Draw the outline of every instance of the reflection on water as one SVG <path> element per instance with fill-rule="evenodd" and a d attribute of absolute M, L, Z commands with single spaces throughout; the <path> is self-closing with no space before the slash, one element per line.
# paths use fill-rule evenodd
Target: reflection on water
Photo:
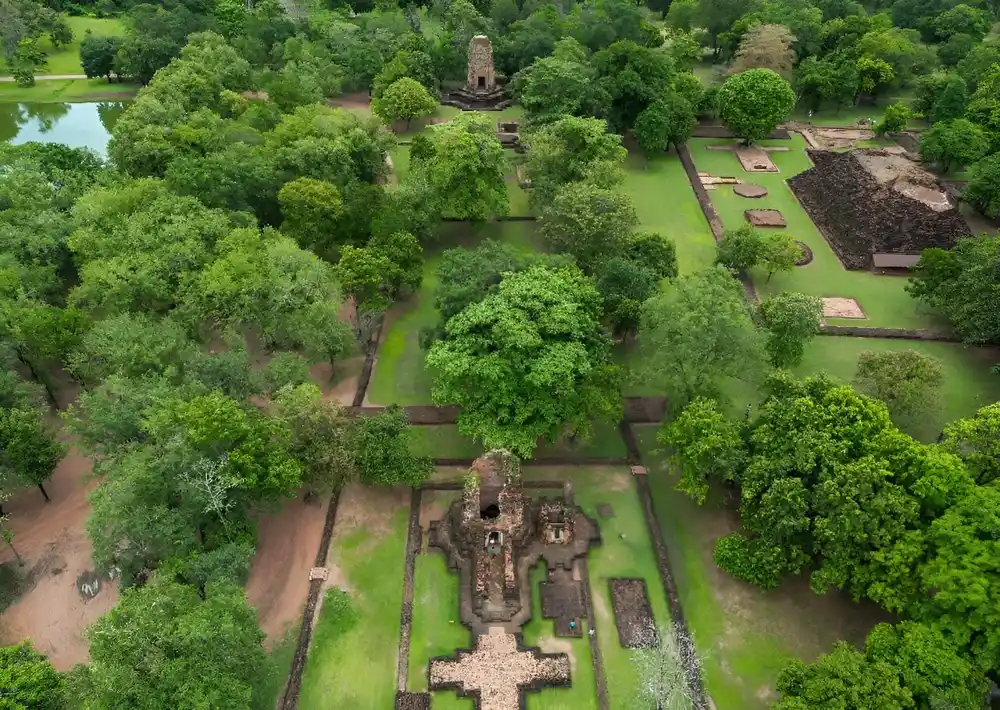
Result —
<path fill-rule="evenodd" d="M 128 105 L 123 102 L 93 102 L 89 103 L 30 103 L 24 104 L 0 103 L 0 140 L 18 144 L 33 141 L 65 144 L 77 148 L 90 148 L 104 157 L 114 123 Z"/>

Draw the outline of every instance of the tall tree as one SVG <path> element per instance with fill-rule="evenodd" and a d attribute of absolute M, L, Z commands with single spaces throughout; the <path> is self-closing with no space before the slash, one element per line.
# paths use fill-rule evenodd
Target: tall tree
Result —
<path fill-rule="evenodd" d="M 534 267 L 504 276 L 496 292 L 467 307 L 447 322 L 444 339 L 434 344 L 427 356 L 427 365 L 434 373 L 433 398 L 439 404 L 460 404 L 459 430 L 483 442 L 487 448 L 508 447 L 522 457 L 530 457 L 540 437 L 554 441 L 566 434 L 587 435 L 595 419 L 614 419 L 620 412 L 619 369 L 611 361 L 611 339 L 600 328 L 601 297 L 591 281 L 577 269 Z"/>
<path fill-rule="evenodd" d="M 623 177 L 622 168 L 627 152 L 621 144 L 621 137 L 607 132 L 607 124 L 603 120 L 567 116 L 526 134 L 524 141 L 529 150 L 526 166 L 532 187 L 529 195 L 532 205 L 539 207 L 551 203 L 560 188 L 571 183 L 589 182 L 599 187 L 609 188 L 619 183 Z"/>
<path fill-rule="evenodd" d="M 648 157 L 667 150 L 671 144 L 677 147 L 686 142 L 691 136 L 697 121 L 693 105 L 679 94 L 672 92 L 652 103 L 638 115 L 633 130 L 636 140 Z"/>
<path fill-rule="evenodd" d="M 412 119 L 431 115 L 438 106 L 438 102 L 421 83 L 408 77 L 404 77 L 399 79 L 385 89 L 380 97 L 373 99 L 372 110 L 387 123 L 401 120 L 405 121 L 405 129 L 409 129 Z"/>
<path fill-rule="evenodd" d="M 65 681 L 44 655 L 35 651 L 30 640 L 25 640 L 18 644 L 0 648 L 0 685 L 4 690 L 4 707 L 10 710 L 62 710 L 65 706 Z"/>
<path fill-rule="evenodd" d="M 886 403 L 890 413 L 897 425 L 913 424 L 918 418 L 932 414 L 941 406 L 940 389 L 943 379 L 943 367 L 937 359 L 914 350 L 896 351 L 866 351 L 859 355 L 855 384 L 860 391 Z"/>
<path fill-rule="evenodd" d="M 822 302 L 815 297 L 793 292 L 783 292 L 766 298 L 760 303 L 758 312 L 761 323 L 767 332 L 765 347 L 771 364 L 775 367 L 789 368 L 799 365 L 803 359 L 805 344 L 818 333 L 822 314 Z"/>
<path fill-rule="evenodd" d="M 497 140 L 492 122 L 485 114 L 465 113 L 448 123 L 432 127 L 427 154 L 411 156 L 411 170 L 423 174 L 439 199 L 445 215 L 462 219 L 484 220 L 491 216 L 507 214 L 509 207 L 505 178 L 508 166 L 503 147 Z"/>
<path fill-rule="evenodd" d="M 960 118 L 952 120 L 939 121 L 921 135 L 920 154 L 922 160 L 936 164 L 946 173 L 953 167 L 971 166 L 985 156 L 989 150 L 989 142 L 986 135 L 982 129 L 966 119 Z"/>
<path fill-rule="evenodd" d="M 34 410 L 0 408 L 0 482 L 8 481 L 16 484 L 37 486 L 47 502 L 49 498 L 43 484 L 52 474 L 56 466 L 65 453 L 65 448 L 45 424 L 42 411 Z"/>
<path fill-rule="evenodd" d="M 711 482 L 734 482 L 746 460 L 746 453 L 740 424 L 730 420 L 721 412 L 715 400 L 698 397 L 691 401 L 674 420 L 665 422 L 657 434 L 657 441 L 670 447 L 673 459 L 677 464 L 681 474 L 676 486 L 700 504 L 704 504 Z"/>
<path fill-rule="evenodd" d="M 420 486 L 433 470 L 433 463 L 429 458 L 413 454 L 411 447 L 409 422 L 404 409 L 394 404 L 363 420 L 358 425 L 359 429 L 355 465 L 360 479 L 367 484 Z"/>
<path fill-rule="evenodd" d="M 989 218 L 996 219 L 1000 214 L 1000 152 L 983 159 L 971 167 L 971 175 L 963 196 L 983 214 Z"/>
<path fill-rule="evenodd" d="M 764 360 L 762 339 L 751 319 L 751 311 L 740 286 L 727 269 L 717 267 L 678 278 L 661 294 L 645 302 L 638 338 L 644 364 L 641 374 L 646 381 L 666 393 L 675 406 L 682 406 L 698 396 L 712 397 L 718 395 L 723 378 L 752 379 L 759 373 Z"/>
<path fill-rule="evenodd" d="M 115 607 L 86 632 L 90 643 L 90 663 L 83 674 L 78 692 L 86 707 L 102 710 L 124 707 L 203 706 L 231 710 L 250 707 L 253 685 L 265 666 L 266 654 L 262 646 L 264 635 L 257 626 L 256 612 L 248 603 L 244 589 L 230 584 L 208 586 L 203 595 L 194 587 L 156 576 L 150 584 L 125 590 Z"/>
<path fill-rule="evenodd" d="M 748 144 L 763 139 L 781 122 L 789 118 L 795 103 L 795 94 L 787 81 L 769 68 L 746 70 L 727 79 L 719 90 L 718 101 L 720 117 L 725 125 Z"/>
<path fill-rule="evenodd" d="M 988 485 L 1000 478 L 1000 403 L 980 408 L 973 417 L 956 420 L 945 427 L 941 443 L 942 448 L 960 456 L 978 483 L 982 485 Z"/>
<path fill-rule="evenodd" d="M 795 55 L 792 45 L 796 38 L 792 34 L 785 26 L 778 24 L 760 24 L 751 28 L 741 39 L 730 72 L 736 74 L 749 69 L 769 69 L 787 78 L 791 76 Z"/>
<path fill-rule="evenodd" d="M 564 186 L 557 191 L 552 202 L 543 209 L 541 217 L 541 233 L 552 251 L 572 254 L 582 268 L 592 272 L 605 260 L 613 255 L 621 253 L 627 248 L 632 231 L 639 223 L 632 201 L 623 193 L 586 183 L 575 183 Z"/>

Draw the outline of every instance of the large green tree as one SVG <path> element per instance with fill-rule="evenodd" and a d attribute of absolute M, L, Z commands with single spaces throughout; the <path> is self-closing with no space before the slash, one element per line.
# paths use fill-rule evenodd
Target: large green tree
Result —
<path fill-rule="evenodd" d="M 758 312 L 761 325 L 768 331 L 765 347 L 772 366 L 788 368 L 801 364 L 807 342 L 819 332 L 822 313 L 822 302 L 816 297 L 793 292 L 783 292 L 764 299 L 760 304 Z"/>
<path fill-rule="evenodd" d="M 1 697 L 5 710 L 62 710 L 65 706 L 65 681 L 44 655 L 35 651 L 29 639 L 17 644 L 0 648 L 0 688 L 4 688 Z"/>
<path fill-rule="evenodd" d="M 596 419 L 614 419 L 621 413 L 619 369 L 611 362 L 611 339 L 600 329 L 601 298 L 593 283 L 575 268 L 547 268 L 538 266 L 504 276 L 496 291 L 468 307 L 446 322 L 444 339 L 434 344 L 427 356 L 427 363 L 434 373 L 433 398 L 439 404 L 460 404 L 459 430 L 491 447 L 509 448 L 527 459 L 541 437 L 554 441 L 566 434 L 587 435 Z"/>
<path fill-rule="evenodd" d="M 264 634 L 257 626 L 256 610 L 248 604 L 244 590 L 233 584 L 209 585 L 201 595 L 196 587 L 177 583 L 166 577 L 155 576 L 149 584 L 125 590 L 115 607 L 88 629 L 90 663 L 79 682 L 78 692 L 84 706 L 96 710 L 116 710 L 120 708 L 209 707 L 230 710 L 244 709 L 251 705 L 252 689 L 268 661 L 262 645 Z"/>
<path fill-rule="evenodd" d="M 636 140 L 647 156 L 653 156 L 668 149 L 670 145 L 678 146 L 684 143 L 690 138 L 697 121 L 694 107 L 682 95 L 672 92 L 652 103 L 637 116 L 633 130 Z"/>
<path fill-rule="evenodd" d="M 428 116 L 433 113 L 438 105 L 437 101 L 424 86 L 414 79 L 404 77 L 399 79 L 386 88 L 380 97 L 373 99 L 372 108 L 375 113 L 387 123 L 401 120 L 405 121 L 405 127 L 407 131 L 413 118 Z"/>
<path fill-rule="evenodd" d="M 859 356 L 855 380 L 858 389 L 868 395 L 885 402 L 893 419 L 901 427 L 913 423 L 920 418 L 931 415 L 941 406 L 940 389 L 943 379 L 943 369 L 941 363 L 935 358 L 915 350 L 895 351 L 865 351 Z"/>
<path fill-rule="evenodd" d="M 586 183 L 573 183 L 564 186 L 557 191 L 552 202 L 544 207 L 541 216 L 541 233 L 552 251 L 568 253 L 574 256 L 581 267 L 589 271 L 595 270 L 603 261 L 626 250 L 632 231 L 638 224 L 637 214 L 630 198 L 624 193 Z"/>
<path fill-rule="evenodd" d="M 971 167 L 971 176 L 962 196 L 973 205 L 983 214 L 995 220 L 1000 214 L 1000 152 L 982 160 Z"/>
<path fill-rule="evenodd" d="M 941 447 L 960 456 L 979 484 L 986 485 L 1000 479 L 1000 403 L 980 408 L 973 417 L 956 420 L 945 427 L 941 443 Z"/>
<path fill-rule="evenodd" d="M 432 127 L 426 151 L 414 151 L 411 160 L 411 170 L 423 175 L 440 201 L 442 212 L 447 216 L 463 219 L 484 220 L 492 216 L 506 214 L 509 209 L 508 196 L 505 181 L 508 165 L 503 147 L 497 139 L 494 125 L 489 117 L 472 112 L 463 114 L 448 123 Z"/>
<path fill-rule="evenodd" d="M 906 287 L 911 295 L 943 313 L 963 341 L 974 344 L 1000 344 L 1000 274 L 995 267 L 1000 251 L 1000 237 L 984 235 L 962 239 L 949 251 L 935 248 L 924 250 L 914 270 L 914 278 Z"/>
<path fill-rule="evenodd" d="M 943 172 L 947 173 L 953 167 L 971 166 L 985 156 L 990 148 L 986 135 L 982 129 L 966 119 L 957 118 L 950 120 L 939 121 L 921 135 L 920 144 L 920 155 L 922 160 L 937 164 Z"/>
<path fill-rule="evenodd" d="M 407 415 L 401 407 L 393 404 L 373 416 L 362 419 L 358 424 L 355 466 L 360 480 L 367 484 L 396 485 L 401 484 L 416 487 L 423 483 L 433 470 L 433 463 L 428 457 L 414 454 L 412 449 L 411 432 Z"/>
<path fill-rule="evenodd" d="M 771 69 L 749 69 L 727 79 L 720 89 L 718 95 L 719 115 L 724 124 L 734 133 L 748 144 L 763 139 L 780 123 L 789 117 L 795 104 L 795 93 L 787 81 Z"/>
<path fill-rule="evenodd" d="M 640 372 L 645 381 L 667 393 L 674 406 L 683 406 L 697 396 L 716 397 L 726 377 L 753 380 L 760 371 L 764 361 L 763 341 L 751 318 L 751 308 L 738 283 L 726 268 L 717 267 L 678 278 L 663 293 L 645 302 L 638 338 L 644 364 Z"/>

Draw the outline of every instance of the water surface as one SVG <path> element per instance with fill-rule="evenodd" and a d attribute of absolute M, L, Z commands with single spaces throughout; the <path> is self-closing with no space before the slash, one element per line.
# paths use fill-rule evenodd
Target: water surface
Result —
<path fill-rule="evenodd" d="M 0 103 L 0 141 L 8 141 L 14 144 L 21 144 L 32 141 L 63 144 L 76 148 L 88 148 L 105 157 L 111 129 L 128 104 L 124 102 L 89 102 L 85 103 Z"/>

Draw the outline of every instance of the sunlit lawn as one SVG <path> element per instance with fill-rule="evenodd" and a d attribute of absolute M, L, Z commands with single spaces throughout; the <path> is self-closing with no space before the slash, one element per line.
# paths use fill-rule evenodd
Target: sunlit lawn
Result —
<path fill-rule="evenodd" d="M 349 587 L 350 613 L 337 613 L 334 604 L 324 604 L 312 638 L 309 656 L 303 679 L 299 706 L 312 710 L 354 708 L 361 710 L 382 710 L 393 705 L 396 685 L 396 663 L 399 640 L 404 554 L 407 529 L 407 510 L 399 509 L 376 530 L 363 524 L 342 537 L 335 537 L 330 553 L 331 563 L 337 565 L 344 574 Z M 343 593 L 333 588 L 333 594 Z"/>
<path fill-rule="evenodd" d="M 715 244 L 714 239 L 677 155 L 671 153 L 648 160 L 640 154 L 630 154 L 627 164 L 623 190 L 632 200 L 636 208 L 642 229 L 656 231 L 673 240 L 677 250 L 679 268 L 682 273 L 694 272 L 711 265 L 715 257 Z"/>
<path fill-rule="evenodd" d="M 103 79 L 79 79 L 75 80 L 38 80 L 34 87 L 23 88 L 12 82 L 0 82 L 0 102 L 39 103 L 96 101 L 103 100 L 127 100 L 136 94 L 139 88 L 136 84 L 109 83 Z"/>
<path fill-rule="evenodd" d="M 787 179 L 811 167 L 801 135 L 792 134 L 792 139 L 783 141 L 764 141 L 766 145 L 789 147 L 789 152 L 771 152 L 770 156 L 781 171 L 777 173 L 745 173 L 734 154 L 726 151 L 707 150 L 707 146 L 733 144 L 732 140 L 692 139 L 690 146 L 697 168 L 714 176 L 735 176 L 752 183 L 764 186 L 769 193 L 766 197 L 752 200 L 734 195 L 731 185 L 718 185 L 710 194 L 726 229 L 734 229 L 746 223 L 743 212 L 749 209 L 778 209 L 786 219 L 788 232 L 811 248 L 815 257 L 811 264 L 784 273 L 776 274 L 768 282 L 766 273 L 757 268 L 752 275 L 761 297 L 785 291 L 796 291 L 822 297 L 849 297 L 857 300 L 867 315 L 867 320 L 830 319 L 832 323 L 904 328 L 920 328 L 934 326 L 934 318 L 904 291 L 906 278 L 877 275 L 869 272 L 846 270 L 785 183 Z"/>
<path fill-rule="evenodd" d="M 79 57 L 79 48 L 89 29 L 95 36 L 114 36 L 123 35 L 125 28 L 121 20 L 114 18 L 104 18 L 65 16 L 66 20 L 73 33 L 73 39 L 70 44 L 57 49 L 53 47 L 47 34 L 43 36 L 39 43 L 40 48 L 47 53 L 47 65 L 37 74 L 69 75 L 84 74 Z M 9 74 L 9 69 L 4 61 L 0 58 L 0 74 Z"/>

